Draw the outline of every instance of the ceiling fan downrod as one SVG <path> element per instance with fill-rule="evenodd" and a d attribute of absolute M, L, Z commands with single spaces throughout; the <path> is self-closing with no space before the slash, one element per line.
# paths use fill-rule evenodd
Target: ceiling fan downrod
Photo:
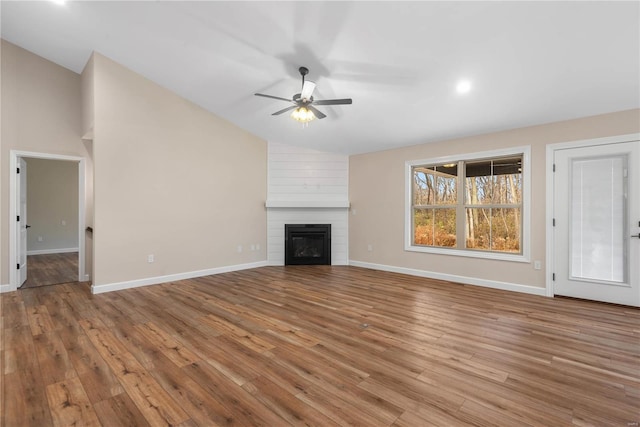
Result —
<path fill-rule="evenodd" d="M 299 73 L 301 74 L 302 78 L 302 88 L 304 88 L 305 78 L 305 77 L 309 72 L 308 68 L 302 66 L 300 67 L 299 68 Z"/>

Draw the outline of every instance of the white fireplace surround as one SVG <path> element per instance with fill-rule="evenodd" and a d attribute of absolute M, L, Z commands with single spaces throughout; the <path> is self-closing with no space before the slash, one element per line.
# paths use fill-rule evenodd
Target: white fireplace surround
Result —
<path fill-rule="evenodd" d="M 268 147 L 268 178 L 266 207 L 267 211 L 267 260 L 269 265 L 285 265 L 284 229 L 285 224 L 331 224 L 331 265 L 348 265 L 348 224 L 349 220 L 348 175 L 349 163 L 348 156 L 323 152 L 269 142 Z"/>
<path fill-rule="evenodd" d="M 267 257 L 269 265 L 284 265 L 285 259 L 285 224 L 331 224 L 331 265 L 348 265 L 348 207 L 324 207 L 320 208 L 312 207 L 267 207 Z"/>

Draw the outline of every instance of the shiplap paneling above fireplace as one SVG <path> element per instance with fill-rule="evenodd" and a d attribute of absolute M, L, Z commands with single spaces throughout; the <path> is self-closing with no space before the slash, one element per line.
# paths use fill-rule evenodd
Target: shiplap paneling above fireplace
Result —
<path fill-rule="evenodd" d="M 349 156 L 318 151 L 270 142 L 268 146 L 268 186 L 266 206 L 267 210 L 267 256 L 269 265 L 284 265 L 284 224 L 314 224 L 319 223 L 332 225 L 331 265 L 348 265 L 348 215 L 349 209 L 348 186 Z"/>

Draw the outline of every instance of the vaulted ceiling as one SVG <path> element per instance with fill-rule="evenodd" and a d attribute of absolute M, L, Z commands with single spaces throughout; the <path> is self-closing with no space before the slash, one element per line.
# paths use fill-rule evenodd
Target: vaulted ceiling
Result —
<path fill-rule="evenodd" d="M 92 51 L 97 51 L 266 140 L 346 154 L 363 153 L 640 107 L 640 2 L 481 2 L 378 2 L 68 1 L 62 5 L 49 1 L 1 1 L 1 37 L 80 74 Z M 317 82 L 316 99 L 352 97 L 353 105 L 317 107 L 328 116 L 304 127 L 284 114 L 276 117 L 270 114 L 287 106 L 284 101 L 253 96 L 256 91 L 287 98 L 300 91 L 299 66 L 309 67 L 308 79 Z M 456 93 L 456 85 L 464 78 L 472 84 L 467 94 Z"/>

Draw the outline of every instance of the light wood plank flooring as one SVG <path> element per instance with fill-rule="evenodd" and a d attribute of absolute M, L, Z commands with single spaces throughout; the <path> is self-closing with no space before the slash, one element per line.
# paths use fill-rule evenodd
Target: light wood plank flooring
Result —
<path fill-rule="evenodd" d="M 2 426 L 344 426 L 348 425 L 371 426 L 636 426 L 640 418 L 640 311 L 632 308 L 566 299 L 551 299 L 351 267 L 325 266 L 265 267 L 261 268 L 92 296 L 88 284 L 35 288 L 2 295 L 2 357 Z"/>
<path fill-rule="evenodd" d="M 21 289 L 73 282 L 77 282 L 78 276 L 78 252 L 72 252 L 70 253 L 32 255 L 27 256 L 27 279 Z"/>

